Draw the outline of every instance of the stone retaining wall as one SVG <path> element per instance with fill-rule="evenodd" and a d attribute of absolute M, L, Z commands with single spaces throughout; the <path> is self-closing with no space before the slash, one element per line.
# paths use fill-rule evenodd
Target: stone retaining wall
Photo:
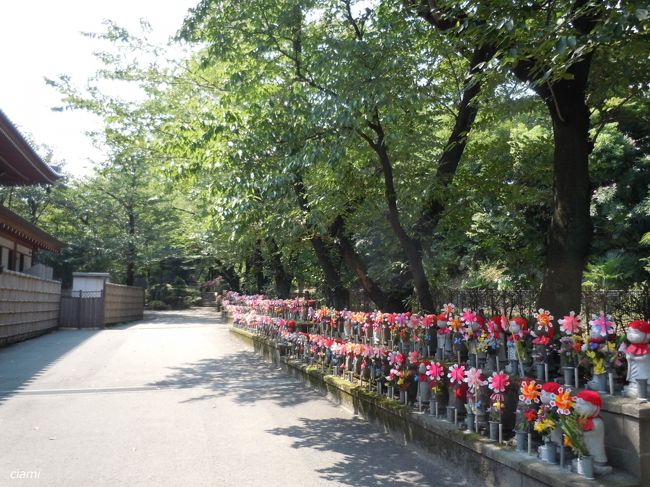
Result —
<path fill-rule="evenodd" d="M 232 332 L 242 339 L 252 344 L 256 352 L 264 358 L 285 368 L 294 376 L 325 392 L 331 400 L 346 407 L 370 421 L 379 425 L 401 442 L 415 444 L 438 456 L 443 457 L 476 481 L 490 486 L 505 487 L 521 486 L 530 487 L 553 486 L 563 487 L 602 486 L 632 487 L 650 485 L 649 477 L 645 476 L 645 456 L 629 457 L 628 463 L 639 466 L 641 472 L 636 476 L 633 469 L 626 469 L 627 474 L 619 470 L 605 477 L 600 477 L 595 481 L 589 481 L 580 476 L 565 471 L 556 466 L 542 463 L 533 457 L 516 452 L 510 448 L 490 442 L 479 435 L 460 431 L 455 425 L 432 417 L 426 414 L 414 413 L 411 408 L 371 392 L 340 378 L 323 374 L 317 367 L 310 367 L 299 361 L 281 357 L 273 342 L 237 328 L 231 328 Z M 645 431 L 646 419 L 644 408 L 642 413 L 636 415 L 643 424 L 636 433 L 632 431 L 632 438 L 623 438 L 619 444 L 622 448 L 631 451 L 637 436 L 647 444 L 650 438 L 639 436 Z M 632 416 L 617 415 L 617 421 L 632 421 Z M 605 414 L 619 414 L 609 411 Z M 608 440 L 611 433 L 608 429 Z"/>

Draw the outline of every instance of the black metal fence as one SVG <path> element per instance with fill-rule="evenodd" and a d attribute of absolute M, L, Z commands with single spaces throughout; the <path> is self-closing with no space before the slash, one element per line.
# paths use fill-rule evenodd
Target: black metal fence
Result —
<path fill-rule="evenodd" d="M 448 288 L 436 290 L 436 301 L 440 304 L 453 303 L 457 309 L 470 308 L 476 310 L 482 310 L 486 316 L 505 314 L 509 316 L 519 315 L 528 317 L 537 311 L 536 302 L 540 289 L 502 290 L 480 288 Z M 585 288 L 583 291 L 581 315 L 585 318 L 590 318 L 594 315 L 604 312 L 612 316 L 615 323 L 624 323 L 636 319 L 650 319 L 650 286 L 646 285 L 632 290 L 602 290 Z M 368 311 L 374 309 L 374 305 L 363 291 L 352 291 L 351 296 L 351 305 L 350 309 Z"/>

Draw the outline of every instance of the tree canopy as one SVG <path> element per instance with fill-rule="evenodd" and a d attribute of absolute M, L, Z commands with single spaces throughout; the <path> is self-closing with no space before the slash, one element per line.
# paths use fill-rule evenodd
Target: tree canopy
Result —
<path fill-rule="evenodd" d="M 62 202 L 43 211 L 43 223 L 72 244 L 55 261 L 60 266 L 111 267 L 124 282 L 165 280 L 161 268 L 164 259 L 177 259 L 188 280 L 198 283 L 221 275 L 231 288 L 287 296 L 293 291 L 316 289 L 331 306 L 355 306 L 359 289 L 380 309 L 436 311 L 446 287 L 538 288 L 540 305 L 558 314 L 580 309 L 581 286 L 627 288 L 648 281 L 650 216 L 648 149 L 648 12 L 641 2 L 594 2 L 583 0 L 551 2 L 287 0 L 201 0 L 187 16 L 171 46 L 151 46 L 144 33 L 130 33 L 111 22 L 100 36 L 108 42 L 106 52 L 98 54 L 107 66 L 82 90 L 66 76 L 50 82 L 60 90 L 66 108 L 91 110 L 105 119 L 105 131 L 97 136 L 108 150 L 106 163 L 87 181 L 70 180 L 61 188 Z M 137 86 L 137 97 L 122 97 L 119 86 Z"/>

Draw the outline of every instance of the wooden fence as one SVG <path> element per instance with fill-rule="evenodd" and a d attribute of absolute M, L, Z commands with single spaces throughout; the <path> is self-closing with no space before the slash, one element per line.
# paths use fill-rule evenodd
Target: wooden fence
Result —
<path fill-rule="evenodd" d="M 16 342 L 45 333 L 58 327 L 61 296 L 61 283 L 11 271 L 5 270 L 0 274 L 0 346 Z"/>
<path fill-rule="evenodd" d="M 109 283 L 105 283 L 104 310 L 104 315 L 103 324 L 106 325 L 123 322 L 139 320 L 143 319 L 144 303 L 144 289 L 140 287 L 125 286 Z"/>
<path fill-rule="evenodd" d="M 104 320 L 104 295 L 103 291 L 73 291 L 67 290 L 62 292 L 61 302 L 60 321 L 60 326 L 64 327 L 85 328 L 96 328 L 101 327 Z"/>
<path fill-rule="evenodd" d="M 60 325 L 65 327 L 88 328 L 98 328 L 112 324 L 138 320 L 143 319 L 144 301 L 144 288 L 106 283 L 103 291 L 64 291 L 61 302 Z"/>

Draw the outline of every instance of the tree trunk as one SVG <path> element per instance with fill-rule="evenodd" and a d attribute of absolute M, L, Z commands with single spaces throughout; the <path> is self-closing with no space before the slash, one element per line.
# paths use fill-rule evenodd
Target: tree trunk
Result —
<path fill-rule="evenodd" d="M 337 309 L 341 310 L 349 307 L 350 298 L 348 289 L 345 288 L 341 282 L 340 273 L 336 265 L 335 265 L 325 244 L 320 236 L 313 236 L 310 240 L 313 248 L 324 274 L 326 289 L 326 301 L 328 305 Z"/>
<path fill-rule="evenodd" d="M 216 263 L 219 268 L 219 274 L 224 278 L 228 285 L 231 290 L 239 293 L 241 291 L 240 284 L 240 278 L 237 273 L 234 267 L 226 264 L 217 259 Z"/>
<path fill-rule="evenodd" d="M 537 90 L 544 99 L 552 118 L 554 135 L 554 207 L 547 237 L 546 261 L 542 287 L 538 300 L 538 306 L 549 310 L 556 316 L 563 316 L 571 311 L 580 312 L 582 292 L 582 276 L 591 243 L 593 229 L 590 216 L 591 188 L 589 173 L 589 156 L 593 147 L 589 137 L 590 116 L 586 101 L 587 82 L 592 56 L 588 56 L 572 67 L 573 80 L 563 80 Z"/>
<path fill-rule="evenodd" d="M 290 298 L 291 292 L 291 284 L 294 277 L 285 268 L 282 263 L 280 252 L 276 242 L 273 238 L 268 238 L 267 243 L 271 259 L 271 263 L 273 267 L 273 271 L 277 297 L 281 299 L 286 299 Z"/>
<path fill-rule="evenodd" d="M 125 283 L 129 286 L 133 286 L 135 277 L 135 258 L 136 254 L 135 237 L 136 230 L 135 217 L 132 207 L 127 207 L 128 223 L 128 234 L 126 272 Z"/>
<path fill-rule="evenodd" d="M 261 240 L 258 240 L 255 245 L 253 253 L 252 262 L 252 269 L 253 275 L 255 282 L 255 290 L 256 294 L 263 294 L 266 284 L 266 279 L 265 279 L 263 266 L 264 264 L 264 260 L 261 247 Z"/>
<path fill-rule="evenodd" d="M 342 283 L 339 269 L 335 264 L 326 245 L 321 236 L 314 234 L 309 238 L 324 275 L 326 288 L 325 291 L 327 304 L 338 309 L 343 309 L 349 307 L 350 298 L 348 289 Z M 293 186 L 298 202 L 300 208 L 306 215 L 310 211 L 302 178 L 300 174 L 296 174 Z M 308 229 L 312 233 L 315 229 L 311 225 Z"/>
<path fill-rule="evenodd" d="M 476 100 L 481 90 L 481 83 L 478 77 L 483 71 L 483 66 L 494 56 L 495 50 L 492 46 L 478 46 L 474 50 L 464 82 L 463 91 L 454 125 L 443 151 L 438 160 L 437 168 L 432 191 L 426 199 L 415 229 L 420 240 L 430 238 L 434 233 L 446 204 L 444 196 L 454 177 L 465 149 L 469 133 L 472 128 L 478 112 L 478 104 Z"/>
<path fill-rule="evenodd" d="M 421 247 L 418 242 L 410 237 L 401 225 L 396 192 L 393 179 L 392 164 L 385 141 L 385 135 L 377 112 L 374 121 L 369 125 L 377 135 L 377 141 L 370 144 L 377 154 L 382 170 L 385 188 L 385 196 L 388 208 L 388 220 L 393 231 L 397 237 L 408 261 L 421 310 L 426 313 L 432 313 L 435 309 L 432 295 L 423 265 Z"/>
<path fill-rule="evenodd" d="M 405 308 L 402 300 L 398 297 L 384 292 L 375 281 L 371 279 L 367 272 L 365 264 L 354 248 L 352 241 L 345 233 L 343 218 L 339 215 L 335 220 L 331 228 L 331 233 L 345 261 L 347 266 L 357 277 L 361 285 L 370 298 L 381 311 L 388 312 L 404 312 Z"/>

